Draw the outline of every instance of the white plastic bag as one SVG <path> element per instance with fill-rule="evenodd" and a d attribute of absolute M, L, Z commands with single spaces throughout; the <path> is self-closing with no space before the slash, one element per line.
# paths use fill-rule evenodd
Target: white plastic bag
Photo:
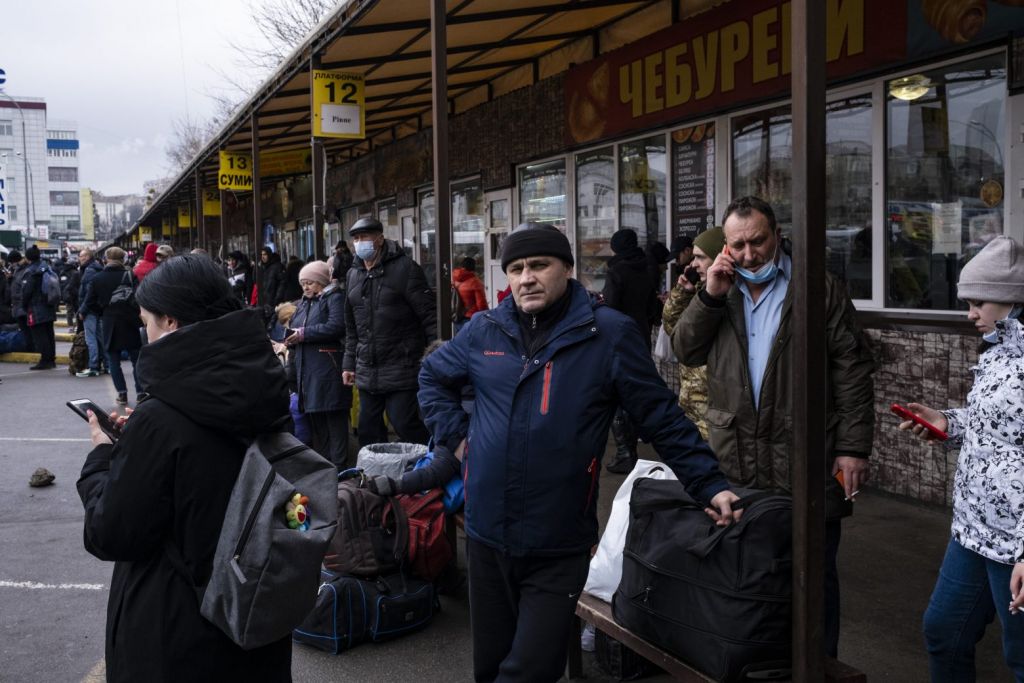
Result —
<path fill-rule="evenodd" d="M 676 360 L 672 346 L 671 339 L 665 331 L 664 326 L 658 323 L 658 333 L 654 350 L 654 356 L 659 360 L 666 362 L 675 362 Z"/>
<path fill-rule="evenodd" d="M 426 454 L 428 449 L 426 445 L 400 442 L 370 444 L 360 449 L 357 456 L 357 468 L 362 469 L 367 476 L 372 476 L 384 475 L 396 480 L 413 467 L 414 463 Z"/>
<path fill-rule="evenodd" d="M 610 515 L 596 553 L 591 560 L 588 577 L 584 590 L 606 602 L 610 601 L 621 580 L 622 568 L 622 558 L 629 522 L 629 502 L 635 480 L 639 478 L 648 478 L 664 480 L 677 478 L 668 466 L 661 462 L 640 459 L 620 487 L 614 498 Z"/>

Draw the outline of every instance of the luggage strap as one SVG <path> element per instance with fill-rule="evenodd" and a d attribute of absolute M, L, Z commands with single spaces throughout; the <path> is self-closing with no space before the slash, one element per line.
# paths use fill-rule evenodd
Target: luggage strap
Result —
<path fill-rule="evenodd" d="M 718 545 L 733 525 L 729 525 L 718 529 L 714 534 L 688 548 L 689 552 L 704 560 Z M 744 497 L 734 502 L 731 509 L 736 510 L 748 507 L 769 497 L 773 497 L 779 494 L 774 491 L 760 491 Z M 735 524 L 743 524 L 743 518 Z"/>

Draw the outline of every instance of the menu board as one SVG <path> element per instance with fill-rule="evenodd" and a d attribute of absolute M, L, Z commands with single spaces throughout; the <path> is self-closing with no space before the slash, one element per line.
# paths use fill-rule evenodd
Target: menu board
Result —
<path fill-rule="evenodd" d="M 685 236 L 693 237 L 715 225 L 715 190 L 714 186 L 715 168 L 715 131 L 714 122 L 681 128 L 672 132 L 673 193 L 674 201 L 674 237 Z"/>

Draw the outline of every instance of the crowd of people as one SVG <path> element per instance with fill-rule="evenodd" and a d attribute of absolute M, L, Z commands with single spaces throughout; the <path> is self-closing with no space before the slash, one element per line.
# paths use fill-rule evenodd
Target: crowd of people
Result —
<path fill-rule="evenodd" d="M 754 196 L 732 201 L 720 226 L 674 244 L 668 253 L 676 279 L 663 304 L 658 295 L 658 277 L 632 229 L 616 231 L 603 293 L 588 292 L 574 277 L 574 257 L 564 233 L 551 225 L 527 223 L 508 234 L 500 252 L 511 295 L 489 310 L 470 256 L 460 261 L 452 282 L 455 336 L 438 343 L 436 295 L 421 269 L 372 217 L 358 220 L 330 259 L 283 263 L 271 247 L 262 249 L 255 267 L 238 251 L 222 267 L 204 253 L 172 257 L 153 244 L 131 271 L 121 249 L 107 248 L 103 265 L 85 251 L 67 282 L 77 282 L 77 323 L 100 344 L 87 376 L 107 364 L 120 397 L 126 395 L 121 359 L 132 361 L 139 402 L 116 445 L 92 421 L 93 449 L 78 485 L 86 508 L 86 543 L 92 553 L 117 562 L 124 583 L 158 565 L 165 583 L 183 589 L 156 547 L 132 545 L 138 538 L 174 540 L 198 582 L 207 574 L 216 536 L 191 534 L 197 520 L 217 517 L 238 466 L 243 438 L 290 424 L 341 471 L 354 464 L 348 438 L 355 425 L 360 446 L 388 440 L 389 426 L 404 442 L 431 443 L 440 472 L 463 475 L 475 680 L 557 680 L 564 667 L 574 611 L 598 534 L 598 475 L 610 431 L 617 447 L 608 469 L 627 472 L 635 464 L 637 439 L 648 441 L 717 525 L 740 519 L 734 487 L 789 490 L 791 481 L 793 367 L 791 321 L 793 256 L 770 205 Z M 958 291 L 984 340 L 967 408 L 939 411 L 914 401 L 909 408 L 963 445 L 956 479 L 952 537 L 926 617 L 925 630 L 933 680 L 967 680 L 973 674 L 973 647 L 997 612 L 1002 622 L 1007 666 L 1024 677 L 1024 623 L 1016 615 L 1024 603 L 1024 466 L 1018 398 L 1024 343 L 1024 246 L 999 237 L 964 267 Z M 843 522 L 867 476 L 875 425 L 873 357 L 842 281 L 825 275 L 828 469 L 820 475 L 826 494 L 824 641 L 826 655 L 838 654 L 840 599 L 837 559 Z M 119 623 L 108 623 L 108 674 L 115 680 L 146 677 L 149 667 L 172 666 L 185 678 L 255 663 L 274 680 L 289 680 L 290 643 L 270 645 L 248 664 L 189 609 L 177 608 L 182 627 L 160 653 L 131 655 L 133 639 L 150 636 L 144 621 L 167 595 L 154 589 L 146 605 L 132 605 Z M 38 347 L 51 342 L 54 309 L 39 308 L 44 279 L 36 252 L 17 265 L 15 318 Z M 682 367 L 680 395 L 668 391 L 652 361 L 651 338 L 660 325 Z M 137 530 L 117 521 L 131 503 L 161 506 Z M 373 481 L 382 494 L 423 486 L 419 478 Z M 179 485 L 176 476 L 202 478 L 209 491 L 200 496 Z M 899 427 L 933 438 L 914 421 Z M 128 290 L 136 313 L 118 307 Z M 199 463 L 219 458 L 215 477 Z M 190 648 L 205 655 L 178 660 Z M 357 399 L 356 426 L 349 418 Z"/>

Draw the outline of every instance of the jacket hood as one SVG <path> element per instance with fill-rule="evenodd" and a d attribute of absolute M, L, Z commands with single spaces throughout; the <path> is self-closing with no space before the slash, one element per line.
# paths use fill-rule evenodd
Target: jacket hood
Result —
<path fill-rule="evenodd" d="M 200 425 L 246 437 L 275 430 L 275 423 L 288 415 L 288 396 L 285 372 L 272 350 L 259 314 L 255 309 L 244 309 L 226 314 L 218 318 L 186 326 L 143 347 L 138 363 L 138 370 L 146 392 L 168 404 Z"/>
<path fill-rule="evenodd" d="M 157 243 L 151 242 L 146 246 L 142 260 L 149 262 L 156 263 L 156 256 L 157 250 L 159 246 Z"/>
<path fill-rule="evenodd" d="M 609 261 L 609 266 L 622 265 L 635 270 L 646 270 L 647 266 L 647 258 L 643 250 L 636 246 L 628 248 L 612 257 Z"/>

